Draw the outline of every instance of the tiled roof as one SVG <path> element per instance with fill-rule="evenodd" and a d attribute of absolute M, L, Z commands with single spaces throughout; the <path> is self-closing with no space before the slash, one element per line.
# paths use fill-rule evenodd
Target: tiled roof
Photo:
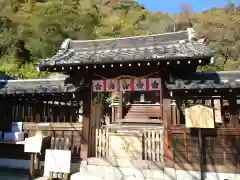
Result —
<path fill-rule="evenodd" d="M 191 90 L 212 89 L 240 89 L 240 71 L 221 71 L 217 72 L 198 72 L 192 73 L 184 77 L 182 77 L 166 84 L 167 88 L 171 90 Z"/>
<path fill-rule="evenodd" d="M 61 78 L 63 79 L 35 79 L 15 80 L 0 80 L 0 95 L 3 94 L 20 94 L 35 93 L 33 94 L 40 93 L 59 93 L 70 92 L 74 92 L 82 88 L 82 85 L 75 85 L 67 80 L 66 78 Z"/>
<path fill-rule="evenodd" d="M 69 39 L 65 40 L 57 54 L 51 58 L 45 59 L 40 62 L 39 67 L 45 67 L 63 65 L 85 65 L 109 63 L 122 63 L 144 61 L 170 60 L 173 59 L 186 59 L 188 60 L 194 58 L 208 58 L 212 56 L 210 51 L 203 42 L 198 41 L 189 39 L 189 35 L 188 31 L 179 31 L 181 32 L 176 32 L 161 34 L 142 36 L 137 36 L 122 38 L 116 38 L 110 39 L 81 41 L 79 40 L 71 40 Z"/>

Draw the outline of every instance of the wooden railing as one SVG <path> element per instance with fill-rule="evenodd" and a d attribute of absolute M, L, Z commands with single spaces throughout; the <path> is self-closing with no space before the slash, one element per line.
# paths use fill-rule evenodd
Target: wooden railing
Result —
<path fill-rule="evenodd" d="M 203 139 L 203 149 L 204 163 L 208 171 L 216 171 L 214 168 L 217 168 L 217 171 L 230 172 L 239 172 L 240 162 L 240 129 L 220 128 L 214 129 L 202 129 Z M 197 132 L 188 128 L 180 127 L 172 127 L 171 131 L 172 137 L 172 141 L 173 161 L 175 165 L 180 168 L 183 166 L 189 170 L 199 170 L 200 157 L 198 143 Z"/>
<path fill-rule="evenodd" d="M 81 123 L 38 123 L 24 122 L 23 125 L 23 130 L 26 131 L 35 131 L 39 130 L 46 131 L 81 131 L 83 126 L 83 124 Z"/>
<path fill-rule="evenodd" d="M 148 160 L 160 162 L 163 162 L 164 160 L 163 156 L 164 152 L 163 147 L 163 131 L 146 131 L 143 136 L 144 144 L 144 160 Z"/>
<path fill-rule="evenodd" d="M 107 140 L 108 142 L 108 130 L 106 129 L 96 129 L 96 149 L 95 151 L 96 155 L 94 156 L 99 157 L 107 157 L 107 153 L 108 149 L 107 144 L 108 144 Z"/>
<path fill-rule="evenodd" d="M 82 135 L 82 123 L 48 123 L 44 124 L 30 123 L 27 122 L 23 123 L 23 128 L 24 132 L 28 134 L 28 136 L 32 136 L 35 135 L 36 131 L 40 131 L 46 136 L 58 139 L 64 139 L 68 141 L 69 141 L 69 149 L 73 151 L 72 152 L 73 156 L 72 161 L 77 161 L 77 163 L 80 159 L 80 152 L 82 141 L 81 139 Z M 41 159 L 44 160 L 44 154 L 46 153 L 42 153 Z"/>
<path fill-rule="evenodd" d="M 75 123 L 79 121 L 80 107 L 81 109 L 80 102 L 81 101 L 56 101 L 50 100 L 52 101 L 46 101 L 43 99 L 37 101 L 35 100 L 27 100 L 21 99 L 23 100 L 12 100 L 9 102 L 4 103 L 0 103 L 0 110 L 1 108 L 0 116 L 2 119 L 2 121 L 11 122 L 17 121 L 26 122 L 30 122 L 41 123 L 45 122 L 52 123 L 56 122 L 67 123 L 67 122 L 71 123 Z"/>
<path fill-rule="evenodd" d="M 229 128 L 239 128 L 240 130 L 240 105 L 238 101 L 238 97 L 233 98 L 233 97 L 229 98 L 229 99 L 222 97 L 190 97 L 186 99 L 181 99 L 181 97 L 177 98 L 179 99 L 172 99 L 171 105 L 169 108 L 171 112 L 170 111 L 171 124 L 174 125 L 185 125 L 185 109 L 188 107 L 198 104 L 205 105 L 209 107 L 213 108 L 214 111 L 213 111 L 215 118 L 216 127 Z"/>
<path fill-rule="evenodd" d="M 126 153 L 135 154 L 137 155 L 135 156 L 130 158 L 136 159 L 155 161 L 159 162 L 163 162 L 164 161 L 163 136 L 163 127 L 162 129 L 154 130 L 147 130 L 143 132 L 136 132 L 134 133 L 129 131 L 129 132 L 110 133 L 107 129 L 96 129 L 96 145 L 95 156 L 98 157 L 105 157 L 114 156 L 109 154 L 110 151 L 114 151 L 115 155 L 119 158 L 121 158 L 122 152 L 125 151 Z M 114 142 L 109 140 L 111 136 L 117 136 L 122 138 L 118 138 L 119 142 Z M 112 149 L 110 148 L 114 146 L 114 144 L 122 144 L 122 149 Z M 137 156 L 138 153 L 140 155 L 138 156 Z M 127 155 L 126 154 L 129 158 L 131 157 Z"/>

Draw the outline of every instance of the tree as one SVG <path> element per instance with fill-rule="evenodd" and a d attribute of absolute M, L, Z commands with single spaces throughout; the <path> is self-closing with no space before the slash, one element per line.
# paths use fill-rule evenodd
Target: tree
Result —
<path fill-rule="evenodd" d="M 46 1 L 42 0 L 0 0 L 0 62 L 1 60 L 0 70 L 4 71 L 13 75 L 19 75 L 19 77 L 42 76 L 45 74 L 39 74 L 35 71 L 34 64 L 40 59 L 54 55 L 58 49 L 63 40 L 67 38 L 76 39 L 91 39 L 117 37 L 169 32 L 183 30 L 192 25 L 198 32 L 199 38 L 204 37 L 207 43 L 215 52 L 217 63 L 214 65 L 201 67 L 201 69 L 215 69 L 217 70 L 232 69 L 240 67 L 240 47 L 239 43 L 240 33 L 240 8 L 230 3 L 224 8 L 217 8 L 199 13 L 195 13 L 190 5 L 185 4 L 181 5 L 182 13 L 171 14 L 160 12 L 150 12 L 134 0 L 50 0 Z"/>
<path fill-rule="evenodd" d="M 193 26 L 192 17 L 194 13 L 193 9 L 190 5 L 186 4 L 181 4 L 180 7 L 181 8 L 183 13 L 185 17 L 184 19 L 187 19 L 188 23 L 188 24 L 191 28 Z M 181 13 L 180 14 L 181 16 Z"/>
<path fill-rule="evenodd" d="M 25 48 L 25 42 L 22 40 L 18 40 L 15 45 L 15 57 L 19 60 L 20 64 L 26 64 L 31 62 L 31 55 L 29 50 Z"/>
<path fill-rule="evenodd" d="M 218 59 L 218 63 L 222 70 L 224 70 L 225 65 L 228 63 L 232 64 L 232 68 L 237 68 L 240 64 L 239 54 L 240 52 L 240 24 L 239 26 L 240 20 L 240 12 L 236 11 L 235 6 L 228 6 L 223 9 L 215 9 L 199 14 L 197 18 L 198 20 L 195 26 L 197 29 L 200 36 L 205 38 L 209 44 L 209 45 L 215 53 L 216 58 Z"/>

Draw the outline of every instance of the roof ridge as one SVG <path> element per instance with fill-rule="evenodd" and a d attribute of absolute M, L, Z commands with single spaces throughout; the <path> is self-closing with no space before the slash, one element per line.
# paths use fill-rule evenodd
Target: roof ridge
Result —
<path fill-rule="evenodd" d="M 224 74 L 231 73 L 240 73 L 240 70 L 233 70 L 231 71 L 199 71 L 203 74 L 212 73 L 220 73 Z M 197 73 L 199 72 L 194 72 Z"/>
<path fill-rule="evenodd" d="M 54 78 L 50 79 L 23 79 L 9 80 L 0 80 L 0 83 L 11 82 L 35 82 L 50 81 L 59 81 L 66 80 L 66 78 L 59 78 L 55 79 L 57 78 Z"/>
<path fill-rule="evenodd" d="M 172 32 L 162 33 L 157 34 L 145 35 L 133 36 L 121 37 L 117 37 L 101 39 L 87 40 L 70 40 L 73 42 L 92 42 L 107 41 L 118 40 L 133 39 L 137 38 L 152 37 L 161 36 L 174 34 L 187 33 L 189 32 L 187 30 L 183 30 L 183 31 Z"/>

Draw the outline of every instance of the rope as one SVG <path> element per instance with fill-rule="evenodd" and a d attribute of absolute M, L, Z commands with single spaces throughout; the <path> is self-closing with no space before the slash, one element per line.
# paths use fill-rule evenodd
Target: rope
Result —
<path fill-rule="evenodd" d="M 155 72 L 148 74 L 144 76 L 139 77 L 135 76 L 127 75 L 122 75 L 115 78 L 107 78 L 100 75 L 96 74 L 93 76 L 99 77 L 105 80 L 119 79 L 124 78 L 124 79 L 128 78 L 133 79 L 135 78 L 140 79 L 146 78 L 152 76 L 153 74 L 157 74 L 159 72 Z"/>

